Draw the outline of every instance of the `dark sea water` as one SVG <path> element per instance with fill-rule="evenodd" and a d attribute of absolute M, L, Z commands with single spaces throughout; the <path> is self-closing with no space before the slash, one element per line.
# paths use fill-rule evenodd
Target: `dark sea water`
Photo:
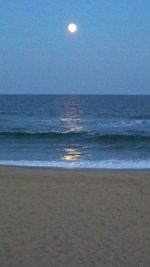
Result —
<path fill-rule="evenodd" d="M 0 95 L 0 164 L 5 165 L 11 165 L 56 167 L 77 168 L 150 168 L 150 96 L 61 96 L 39 95 Z"/>

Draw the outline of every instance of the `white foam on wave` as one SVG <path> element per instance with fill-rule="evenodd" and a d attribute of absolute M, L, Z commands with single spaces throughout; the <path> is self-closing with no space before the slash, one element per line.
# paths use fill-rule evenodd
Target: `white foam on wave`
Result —
<path fill-rule="evenodd" d="M 150 169 L 150 159 L 148 160 L 115 160 L 111 159 L 113 160 L 93 161 L 74 161 L 70 162 L 60 161 L 40 161 L 20 160 L 2 160 L 0 161 L 0 165 L 11 166 L 16 166 L 35 167 L 48 167 L 57 168 L 80 169 Z"/>

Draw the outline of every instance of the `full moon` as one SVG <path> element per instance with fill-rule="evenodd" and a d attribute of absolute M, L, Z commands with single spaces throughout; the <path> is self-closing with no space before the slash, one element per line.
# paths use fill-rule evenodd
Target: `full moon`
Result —
<path fill-rule="evenodd" d="M 77 28 L 76 24 L 72 23 L 68 25 L 68 31 L 72 33 L 75 33 L 77 30 Z"/>

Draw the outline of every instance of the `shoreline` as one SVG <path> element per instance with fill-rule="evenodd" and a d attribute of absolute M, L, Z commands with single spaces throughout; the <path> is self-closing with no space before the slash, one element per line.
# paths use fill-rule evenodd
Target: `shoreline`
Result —
<path fill-rule="evenodd" d="M 91 169 L 104 170 L 102 169 L 111 170 L 123 170 L 121 169 L 128 170 L 136 170 L 143 169 L 150 170 L 150 159 L 145 160 L 147 159 L 140 160 L 136 159 L 136 160 L 131 159 L 127 160 L 112 159 L 107 160 L 92 161 L 92 160 L 87 161 L 66 160 L 58 160 L 60 161 L 54 160 L 50 161 L 32 160 L 1 160 L 0 162 L 0 166 L 24 167 L 45 168 L 67 169 L 73 169 L 71 170 L 80 169 L 82 170 L 87 169 L 85 170 Z"/>
<path fill-rule="evenodd" d="M 71 171 L 87 171 L 108 172 L 129 172 L 127 171 L 133 172 L 131 171 L 136 172 L 143 171 L 150 172 L 150 167 L 148 168 L 98 168 L 78 167 L 80 168 L 76 167 L 75 168 L 71 167 L 69 168 L 65 167 L 61 167 L 43 166 L 34 166 L 16 165 L 0 165 L 0 169 L 5 169 L 9 168 L 16 169 L 32 169 L 51 170 L 62 171 L 60 170 Z"/>

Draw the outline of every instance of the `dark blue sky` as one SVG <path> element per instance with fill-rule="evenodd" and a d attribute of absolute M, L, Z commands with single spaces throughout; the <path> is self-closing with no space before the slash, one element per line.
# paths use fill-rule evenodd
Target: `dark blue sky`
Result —
<path fill-rule="evenodd" d="M 66 94 L 70 93 L 85 94 L 150 94 L 150 0 L 144 0 L 67 0 L 0 0 L 0 93 L 31 93 Z M 75 35 L 69 34 L 66 29 L 69 22 L 73 22 L 77 23 L 79 30 Z"/>

